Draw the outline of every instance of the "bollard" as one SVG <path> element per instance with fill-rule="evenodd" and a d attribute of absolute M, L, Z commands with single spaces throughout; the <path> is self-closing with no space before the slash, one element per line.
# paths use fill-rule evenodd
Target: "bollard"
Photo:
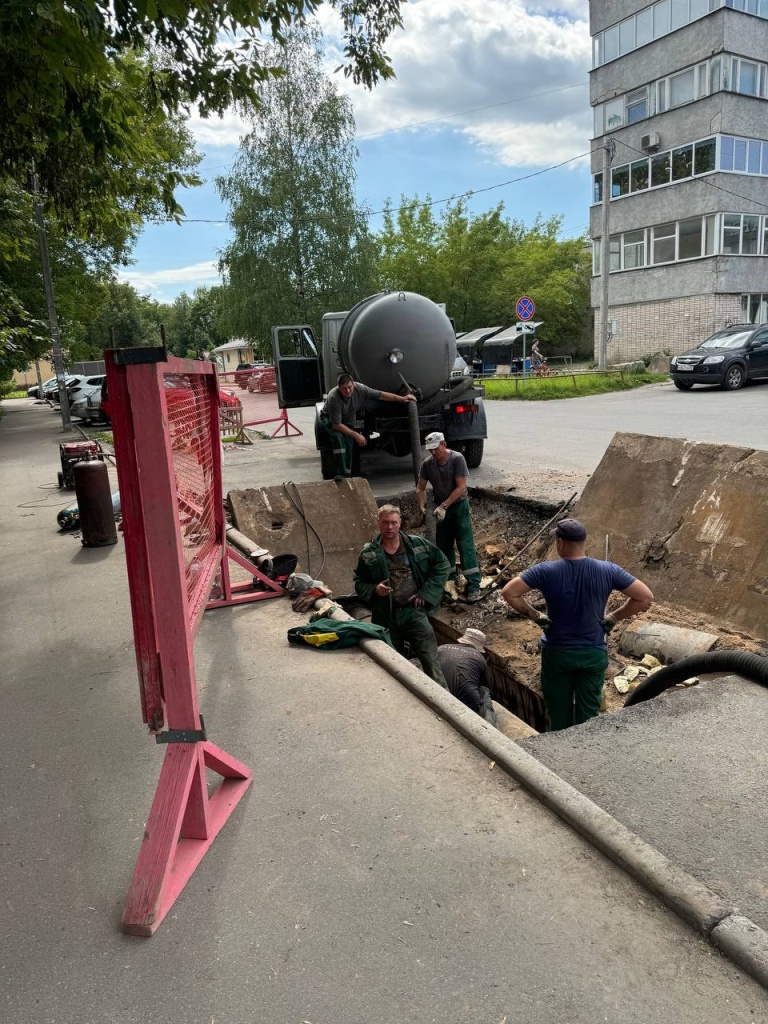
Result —
<path fill-rule="evenodd" d="M 73 470 L 76 495 L 80 521 L 81 542 L 84 546 L 99 547 L 117 544 L 117 534 L 107 466 L 103 461 L 88 460 L 76 464 Z"/>

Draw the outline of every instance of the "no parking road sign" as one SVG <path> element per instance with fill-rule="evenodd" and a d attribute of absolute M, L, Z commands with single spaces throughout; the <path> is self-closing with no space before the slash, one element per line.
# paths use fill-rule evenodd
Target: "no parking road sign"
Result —
<path fill-rule="evenodd" d="M 532 299 L 526 295 L 517 300 L 516 307 L 516 314 L 519 320 L 524 321 L 528 321 L 532 319 L 535 313 L 535 305 Z"/>

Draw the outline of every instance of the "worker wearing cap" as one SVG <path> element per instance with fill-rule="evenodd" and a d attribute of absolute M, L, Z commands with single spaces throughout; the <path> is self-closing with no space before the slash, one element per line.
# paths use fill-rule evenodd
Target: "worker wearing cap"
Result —
<path fill-rule="evenodd" d="M 361 447 L 367 446 L 367 438 L 355 428 L 359 414 L 363 412 L 366 399 L 376 399 L 389 402 L 413 402 L 417 400 L 413 394 L 401 395 L 371 388 L 354 380 L 349 373 L 341 373 L 337 379 L 337 385 L 329 391 L 320 414 L 320 423 L 330 441 L 336 464 L 337 479 L 341 477 L 351 477 L 353 473 L 353 457 L 356 444 Z"/>
<path fill-rule="evenodd" d="M 562 519 L 553 530 L 558 559 L 535 564 L 505 585 L 501 592 L 504 599 L 513 609 L 536 622 L 543 629 L 542 646 L 541 685 L 552 731 L 587 721 L 599 713 L 605 673 L 608 663 L 606 636 L 618 621 L 647 610 L 653 602 L 653 594 L 645 584 L 616 564 L 587 557 L 585 549 L 587 533 L 583 524 L 575 519 Z M 540 590 L 546 602 L 547 614 L 538 613 L 523 597 L 533 589 Z M 626 602 L 610 615 L 606 613 L 607 600 L 615 589 L 627 596 Z"/>
<path fill-rule="evenodd" d="M 487 665 L 484 655 L 486 647 L 486 635 L 480 629 L 468 628 L 455 644 L 444 644 L 438 647 L 437 652 L 438 659 L 450 692 L 465 705 L 492 724 L 497 724 L 489 687 L 485 685 Z"/>
<path fill-rule="evenodd" d="M 423 516 L 426 508 L 426 486 L 430 482 L 434 493 L 436 526 L 436 544 L 446 556 L 451 567 L 455 567 L 455 549 L 458 549 L 460 565 L 468 584 L 465 599 L 476 602 L 481 596 L 480 588 L 481 576 L 474 542 L 467 491 L 468 471 L 464 455 L 448 448 L 443 433 L 433 432 L 426 436 L 425 446 L 429 454 L 421 466 L 416 492 L 417 502 Z"/>

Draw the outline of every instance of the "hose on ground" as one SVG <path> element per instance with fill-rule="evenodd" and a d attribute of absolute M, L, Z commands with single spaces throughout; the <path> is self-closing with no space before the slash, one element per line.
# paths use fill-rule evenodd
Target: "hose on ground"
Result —
<path fill-rule="evenodd" d="M 680 660 L 653 673 L 630 693 L 624 703 L 624 707 L 632 706 L 655 697 L 674 685 L 699 674 L 718 672 L 730 672 L 768 687 L 768 658 L 747 652 L 733 651 L 720 651 L 694 655 Z"/>

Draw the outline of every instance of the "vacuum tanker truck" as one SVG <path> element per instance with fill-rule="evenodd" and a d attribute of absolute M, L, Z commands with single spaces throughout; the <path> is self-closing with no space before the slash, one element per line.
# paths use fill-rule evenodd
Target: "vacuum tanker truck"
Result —
<path fill-rule="evenodd" d="M 487 429 L 483 387 L 474 385 L 471 370 L 454 372 L 456 341 L 454 328 L 442 308 L 426 297 L 412 292 L 381 292 L 362 300 L 349 311 L 324 314 L 320 347 L 309 325 L 285 325 L 272 328 L 272 344 L 280 408 L 316 405 L 315 432 L 323 479 L 334 478 L 335 462 L 319 418 L 323 400 L 343 371 L 375 390 L 417 395 L 418 403 L 395 404 L 369 399 L 357 428 L 368 439 L 366 451 L 374 447 L 399 457 L 410 456 L 416 470 L 422 456 L 421 446 L 427 433 L 441 430 L 449 447 L 463 453 L 470 468 L 480 466 Z"/>

